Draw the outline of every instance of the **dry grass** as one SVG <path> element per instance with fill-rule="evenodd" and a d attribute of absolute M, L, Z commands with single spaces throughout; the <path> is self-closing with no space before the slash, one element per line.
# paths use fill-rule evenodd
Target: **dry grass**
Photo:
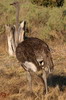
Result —
<path fill-rule="evenodd" d="M 19 63 L 16 59 L 17 58 L 9 57 L 8 55 L 4 48 L 6 47 L 4 46 L 6 46 L 4 42 L 2 43 L 4 44 L 1 44 L 3 40 L 3 38 L 1 39 L 0 37 L 0 45 L 1 43 L 0 50 L 0 100 L 61 100 L 59 99 L 64 100 L 66 100 L 66 73 L 65 75 L 66 71 L 66 52 L 65 54 L 66 50 L 66 44 L 55 45 L 55 46 L 49 45 L 52 46 L 53 50 L 52 54 L 55 67 L 54 70 L 53 75 L 49 78 L 48 79 L 48 86 L 49 92 L 46 96 L 44 92 L 44 96 L 43 94 L 43 84 L 41 80 L 40 82 L 40 79 L 33 77 L 33 87 L 34 93 L 30 95 L 28 91 L 27 90 L 27 86 L 26 73 L 22 68 Z M 50 79 L 52 80 L 52 84 L 50 84 Z"/>

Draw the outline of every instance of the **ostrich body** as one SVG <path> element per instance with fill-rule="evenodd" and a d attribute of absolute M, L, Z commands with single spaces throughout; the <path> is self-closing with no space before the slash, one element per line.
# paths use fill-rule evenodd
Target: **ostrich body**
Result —
<path fill-rule="evenodd" d="M 44 81 L 46 89 L 46 94 L 48 92 L 47 85 L 47 77 L 46 77 L 48 72 L 48 75 L 51 71 L 52 69 L 53 71 L 53 63 L 52 58 L 50 52 L 50 50 L 47 44 L 41 40 L 37 38 L 29 38 L 23 41 L 24 42 L 19 43 L 16 49 L 16 56 L 19 61 L 24 69 L 27 71 L 28 75 L 28 79 L 30 88 L 32 88 L 31 84 L 32 82 L 31 83 L 32 80 L 30 72 L 31 71 L 35 72 L 35 73 L 39 71 L 43 70 L 42 77 Z"/>

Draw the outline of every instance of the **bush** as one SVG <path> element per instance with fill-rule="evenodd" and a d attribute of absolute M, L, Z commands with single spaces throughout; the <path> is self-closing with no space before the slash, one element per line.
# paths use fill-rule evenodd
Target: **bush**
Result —
<path fill-rule="evenodd" d="M 62 17 L 63 13 L 62 8 L 54 8 L 50 10 L 49 11 L 49 15 L 50 15 L 49 19 L 47 23 L 47 25 L 51 27 L 52 30 L 56 30 L 59 31 L 64 29 L 63 20 L 63 15 Z"/>
<path fill-rule="evenodd" d="M 47 6 L 45 7 L 51 6 L 52 7 L 57 6 L 58 7 L 63 6 L 64 0 L 31 0 L 32 3 L 42 6 Z"/>
<path fill-rule="evenodd" d="M 34 7 L 31 12 L 28 13 L 29 15 L 28 14 L 29 18 L 29 22 L 34 25 L 36 26 L 40 26 L 40 24 L 45 25 L 46 25 L 47 22 L 49 17 L 48 13 L 48 9 L 44 8 L 45 9 L 36 9 L 36 11 Z M 33 12 L 33 10 L 34 10 L 34 11 Z"/>

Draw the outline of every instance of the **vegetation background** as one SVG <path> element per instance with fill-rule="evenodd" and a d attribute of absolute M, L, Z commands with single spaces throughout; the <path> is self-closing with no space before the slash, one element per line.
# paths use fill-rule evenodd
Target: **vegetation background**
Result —
<path fill-rule="evenodd" d="M 66 100 L 66 0 L 18 0 L 20 3 L 20 23 L 23 19 L 24 20 L 27 22 L 26 36 L 33 37 L 37 37 L 47 42 L 47 43 L 51 49 L 51 53 L 53 58 L 54 66 L 54 70 L 53 74 L 51 78 L 52 82 L 52 84 L 51 86 L 48 78 L 48 86 L 49 92 L 47 95 L 43 95 L 43 85 L 41 81 L 35 78 L 33 78 L 33 89 L 35 94 L 32 95 L 32 98 L 27 91 L 27 85 L 26 74 L 25 72 L 20 65 L 18 61 L 14 58 L 9 56 L 6 49 L 7 45 L 6 46 L 7 39 L 5 35 L 5 29 L 4 25 L 7 24 L 9 24 L 14 25 L 16 22 L 16 11 L 14 7 L 9 5 L 13 2 L 17 0 L 0 0 L 0 100 Z"/>
<path fill-rule="evenodd" d="M 66 41 L 66 33 L 65 35 L 66 27 L 66 0 L 65 1 L 63 0 L 19 0 L 20 3 L 21 1 L 20 6 L 21 6 L 20 9 L 20 21 L 24 20 L 27 21 L 28 26 L 27 24 L 27 26 L 30 34 L 27 34 L 31 36 L 37 37 L 44 40 L 44 39 L 48 40 L 48 39 L 53 41 L 54 40 L 56 39 L 60 41 Z M 6 0 L 0 0 L 0 33 L 3 33 L 4 31 L 4 25 L 7 24 L 15 24 L 16 20 L 15 17 L 16 19 L 16 12 L 14 7 L 9 5 L 11 4 L 9 3 L 13 3 L 12 2 L 17 0 L 7 0 L 7 3 Z"/>

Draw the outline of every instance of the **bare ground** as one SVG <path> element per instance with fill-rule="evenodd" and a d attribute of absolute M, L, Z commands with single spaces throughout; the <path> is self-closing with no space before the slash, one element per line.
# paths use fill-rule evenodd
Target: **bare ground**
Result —
<path fill-rule="evenodd" d="M 27 90 L 27 84 L 26 73 L 22 68 L 19 63 L 16 59 L 17 58 L 9 57 L 9 56 L 6 51 L 7 51 L 6 46 L 6 38 L 5 36 L 3 40 L 3 38 L 1 35 L 0 40 L 0 100 L 66 100 L 66 44 L 49 45 L 53 48 L 53 50 L 52 55 L 55 67 L 54 68 L 53 75 L 49 78 L 48 79 L 48 86 L 49 92 L 46 96 L 44 92 L 44 96 L 43 94 L 43 84 L 41 80 L 37 78 L 33 77 L 33 87 L 34 93 L 30 95 L 28 91 Z M 50 84 L 50 79 L 52 80 L 52 84 Z"/>

